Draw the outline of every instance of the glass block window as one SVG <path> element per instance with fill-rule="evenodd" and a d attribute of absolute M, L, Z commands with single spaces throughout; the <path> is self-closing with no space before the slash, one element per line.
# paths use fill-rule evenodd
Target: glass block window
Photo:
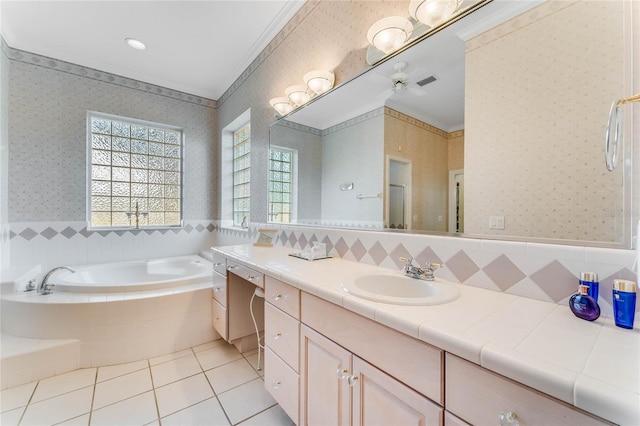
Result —
<path fill-rule="evenodd" d="M 164 227 L 181 225 L 182 211 L 181 205 L 182 187 L 182 147 L 183 133 L 181 129 L 165 125 L 98 113 L 89 112 L 88 117 L 89 191 L 89 220 L 91 228 L 119 228 L 136 226 L 136 217 L 138 226 Z"/>
<path fill-rule="evenodd" d="M 293 161 L 295 156 L 293 151 L 288 149 L 277 147 L 270 147 L 269 172 L 269 209 L 268 214 L 270 222 L 291 223 L 291 218 L 292 209 L 294 166 Z"/>
<path fill-rule="evenodd" d="M 250 124 L 247 124 L 233 133 L 233 225 L 240 227 L 247 227 L 250 219 L 250 163 L 251 133 Z"/>

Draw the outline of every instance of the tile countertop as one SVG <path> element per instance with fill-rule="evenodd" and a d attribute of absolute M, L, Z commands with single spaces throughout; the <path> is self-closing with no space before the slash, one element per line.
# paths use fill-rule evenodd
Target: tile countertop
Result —
<path fill-rule="evenodd" d="M 308 261 L 288 256 L 297 250 L 284 247 L 258 247 L 250 245 L 213 247 L 217 253 L 347 309 L 423 341 L 615 423 L 640 425 L 640 321 L 636 320 L 633 331 L 616 327 L 611 317 L 602 316 L 593 323 L 574 317 L 568 306 L 551 303 L 458 284 L 461 296 L 453 302 L 434 306 L 404 306 L 373 302 L 346 294 L 340 287 L 341 282 L 350 277 L 375 273 L 394 273 L 388 269 L 336 258 Z"/>

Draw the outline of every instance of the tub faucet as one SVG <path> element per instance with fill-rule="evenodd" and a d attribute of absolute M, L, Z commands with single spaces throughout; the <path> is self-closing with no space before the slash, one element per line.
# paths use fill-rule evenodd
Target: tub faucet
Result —
<path fill-rule="evenodd" d="M 405 262 L 402 271 L 404 275 L 412 278 L 423 279 L 428 281 L 432 281 L 435 279 L 434 275 L 434 271 L 442 267 L 444 265 L 442 264 L 430 262 L 426 262 L 424 268 L 422 268 L 413 264 L 413 259 L 409 259 L 401 257 L 400 260 Z"/>
<path fill-rule="evenodd" d="M 52 269 L 45 275 L 42 281 L 38 287 L 38 293 L 45 295 L 51 293 L 54 284 L 48 284 L 48 280 L 53 273 L 61 269 L 65 269 L 73 273 L 77 272 L 73 268 L 65 266 L 61 266 Z"/>

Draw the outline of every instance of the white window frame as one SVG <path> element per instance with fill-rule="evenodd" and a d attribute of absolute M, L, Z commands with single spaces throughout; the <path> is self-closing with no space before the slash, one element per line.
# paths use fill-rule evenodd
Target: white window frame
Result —
<path fill-rule="evenodd" d="M 87 111 L 86 118 L 86 145 L 87 149 L 86 179 L 87 192 L 86 209 L 87 230 L 128 230 L 135 229 L 135 220 L 132 215 L 130 222 L 130 226 L 93 226 L 91 218 L 92 212 L 92 172 L 93 166 L 92 155 L 93 151 L 92 144 L 92 134 L 91 122 L 92 118 L 98 118 L 119 121 L 134 125 L 146 126 L 159 129 L 175 131 L 180 133 L 180 156 L 179 185 L 180 189 L 179 214 L 179 223 L 170 225 L 141 225 L 139 229 L 171 229 L 182 228 L 184 224 L 184 177 L 185 155 L 185 132 L 183 128 L 166 124 L 136 119 L 128 117 L 94 111 Z"/>
<path fill-rule="evenodd" d="M 221 132 L 220 159 L 219 163 L 220 171 L 220 177 L 221 201 L 219 207 L 220 224 L 224 228 L 247 233 L 249 228 L 242 228 L 233 225 L 233 204 L 234 200 L 233 187 L 233 133 L 247 124 L 251 124 L 251 110 L 248 109 L 223 128 Z"/>

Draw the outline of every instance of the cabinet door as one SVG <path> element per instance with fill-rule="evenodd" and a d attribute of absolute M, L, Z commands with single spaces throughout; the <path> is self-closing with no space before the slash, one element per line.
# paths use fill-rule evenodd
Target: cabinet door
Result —
<path fill-rule="evenodd" d="M 308 327 L 302 325 L 300 336 L 301 349 L 300 354 L 300 425 L 320 426 L 333 425 L 350 425 L 351 411 L 351 389 L 344 377 L 351 375 L 351 354 L 344 349 Z"/>
<path fill-rule="evenodd" d="M 378 425 L 382 426 L 391 425 L 439 426 L 443 425 L 443 409 L 422 395 L 354 355 L 353 360 L 353 377 L 349 380 L 353 385 L 353 425 Z"/>

